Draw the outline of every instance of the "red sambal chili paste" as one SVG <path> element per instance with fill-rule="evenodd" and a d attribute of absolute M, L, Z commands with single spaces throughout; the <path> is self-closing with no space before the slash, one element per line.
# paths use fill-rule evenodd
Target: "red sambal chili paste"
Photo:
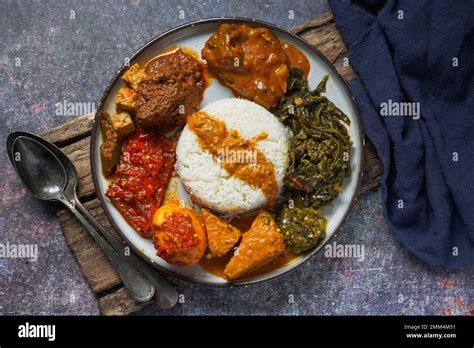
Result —
<path fill-rule="evenodd" d="M 152 238 L 152 218 L 154 213 L 158 208 L 163 198 L 168 183 L 172 174 L 175 157 L 175 145 L 163 135 L 151 133 L 138 128 L 136 131 L 124 139 L 122 155 L 113 179 L 106 191 L 106 195 L 136 231 L 146 238 Z"/>
<path fill-rule="evenodd" d="M 191 248 L 199 244 L 199 239 L 192 224 L 192 220 L 190 216 L 179 212 L 174 212 L 168 216 L 165 222 L 159 228 L 162 233 L 155 234 L 155 238 L 160 239 L 159 243 L 154 243 L 157 250 L 157 255 L 166 260 L 169 259 L 177 254 L 186 252 Z"/>

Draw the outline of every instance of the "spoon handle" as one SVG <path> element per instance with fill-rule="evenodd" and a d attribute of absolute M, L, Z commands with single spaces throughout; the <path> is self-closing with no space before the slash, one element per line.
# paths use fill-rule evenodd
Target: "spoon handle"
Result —
<path fill-rule="evenodd" d="M 131 265 L 127 261 L 124 256 L 118 253 L 100 234 L 94 226 L 90 224 L 88 220 L 76 209 L 74 201 L 70 201 L 62 195 L 59 199 L 78 219 L 102 249 L 122 281 L 129 295 L 135 300 L 139 302 L 145 302 L 151 299 L 155 292 L 154 287 L 148 279 L 147 279 Z"/>
<path fill-rule="evenodd" d="M 139 258 L 134 253 L 130 253 L 127 257 L 129 262 L 147 278 L 154 286 L 156 291 L 155 300 L 158 306 L 162 309 L 168 309 L 174 306 L 178 300 L 178 294 L 176 290 L 168 280 L 162 276 Z M 89 211 L 85 208 L 76 196 L 75 199 L 75 205 L 80 212 L 97 228 L 117 252 L 122 253 L 124 249 L 124 245 L 93 217 Z"/>

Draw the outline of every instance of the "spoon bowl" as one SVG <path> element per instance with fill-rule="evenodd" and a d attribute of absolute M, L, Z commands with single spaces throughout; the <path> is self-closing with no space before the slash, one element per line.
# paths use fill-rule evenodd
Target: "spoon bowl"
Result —
<path fill-rule="evenodd" d="M 31 138 L 11 133 L 7 141 L 8 153 L 16 171 L 21 181 L 35 197 L 39 199 L 52 201 L 60 199 L 67 182 L 65 170 L 53 153 L 37 141 Z"/>

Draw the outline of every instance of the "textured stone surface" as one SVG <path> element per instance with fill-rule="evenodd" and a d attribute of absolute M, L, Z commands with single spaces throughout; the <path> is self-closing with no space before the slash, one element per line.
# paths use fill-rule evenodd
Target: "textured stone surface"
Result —
<path fill-rule="evenodd" d="M 165 30 L 189 21 L 207 17 L 230 16 L 256 17 L 288 28 L 320 15 L 328 8 L 324 1 L 163 1 L 157 2 L 133 0 L 89 2 L 72 1 L 28 2 L 1 1 L 0 6 L 0 96 L 1 116 L 0 141 L 4 145 L 7 134 L 15 129 L 39 133 L 71 118 L 75 115 L 59 115 L 55 104 L 64 102 L 96 104 L 107 83 L 126 58 L 145 42 Z M 338 243 L 361 244 L 365 246 L 365 260 L 326 258 L 322 252 L 297 270 L 273 281 L 248 287 L 223 289 L 211 288 L 172 280 L 186 301 L 165 313 L 151 306 L 143 310 L 141 314 L 424 314 L 467 314 L 474 309 L 474 275 L 472 271 L 439 271 L 421 264 L 395 241 L 383 220 L 378 191 L 374 191 L 361 198 L 334 240 Z M 0 243 L 33 243 L 39 246 L 38 262 L 0 258 L 0 314 L 98 314 L 97 305 L 65 243 L 55 217 L 58 206 L 44 204 L 32 198 L 21 185 L 15 175 L 4 151 L 0 151 Z M 289 18 L 289 11 L 294 11 L 294 19 Z"/>

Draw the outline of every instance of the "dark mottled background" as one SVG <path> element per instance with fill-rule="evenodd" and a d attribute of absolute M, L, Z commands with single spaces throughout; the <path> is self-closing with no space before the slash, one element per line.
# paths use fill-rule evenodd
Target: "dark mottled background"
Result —
<path fill-rule="evenodd" d="M 288 28 L 320 15 L 328 9 L 325 1 L 149 1 L 1 1 L 0 6 L 0 99 L 1 113 L 0 142 L 4 144 L 7 134 L 15 129 L 39 133 L 74 116 L 56 116 L 54 104 L 62 101 L 97 103 L 110 78 L 128 56 L 144 43 L 165 30 L 188 21 L 209 17 L 224 16 L 252 17 L 272 22 Z M 344 225 L 333 240 L 339 243 L 364 244 L 366 257 L 362 262 L 352 259 L 328 259 L 321 253 L 296 271 L 264 284 L 234 289 L 214 289 L 173 280 L 186 301 L 165 313 L 151 306 L 143 310 L 142 314 L 348 314 L 474 314 L 474 271 L 440 271 L 426 266 L 413 257 L 394 240 L 383 220 L 378 190 L 374 190 L 360 199 Z M 57 207 L 34 200 L 22 187 L 13 172 L 5 151 L 0 152 L 0 192 L 1 196 L 0 243 L 33 243 L 39 246 L 38 262 L 0 258 L 0 314 L 98 314 L 97 304 L 66 245 L 55 217 Z M 289 18 L 289 10 L 294 11 L 294 19 Z"/>

